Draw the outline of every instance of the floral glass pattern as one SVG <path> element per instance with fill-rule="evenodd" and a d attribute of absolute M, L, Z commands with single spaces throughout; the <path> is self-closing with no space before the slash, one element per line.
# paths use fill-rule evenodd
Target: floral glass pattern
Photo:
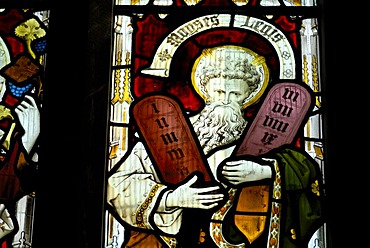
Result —
<path fill-rule="evenodd" d="M 0 13 L 1 28 L 0 37 L 0 94 L 1 98 L 0 109 L 0 191 L 0 246 L 4 248 L 17 247 L 32 247 L 34 205 L 37 193 L 35 191 L 38 166 L 38 157 L 39 145 L 37 139 L 40 133 L 40 112 L 43 96 L 43 87 L 45 80 L 44 74 L 46 53 L 49 11 L 33 11 L 29 9 L 2 9 Z"/>

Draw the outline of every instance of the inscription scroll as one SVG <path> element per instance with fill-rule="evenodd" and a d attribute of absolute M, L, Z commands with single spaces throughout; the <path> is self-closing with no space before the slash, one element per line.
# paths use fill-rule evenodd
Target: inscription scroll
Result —
<path fill-rule="evenodd" d="M 141 134 L 146 141 L 149 150 L 165 182 L 175 184 L 180 182 L 194 172 L 198 171 L 203 174 L 205 182 L 213 181 L 213 177 L 202 157 L 200 151 L 201 150 L 190 129 L 189 124 L 185 118 L 179 104 L 173 99 L 167 96 L 159 95 L 153 95 L 144 98 L 136 103 L 133 107 L 133 115 L 139 128 Z"/>

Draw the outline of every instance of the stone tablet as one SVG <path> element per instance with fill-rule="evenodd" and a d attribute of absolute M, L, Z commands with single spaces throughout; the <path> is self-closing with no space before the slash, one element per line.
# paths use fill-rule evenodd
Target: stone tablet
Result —
<path fill-rule="evenodd" d="M 195 136 L 189 127 L 189 122 L 185 118 L 179 104 L 173 99 L 167 96 L 161 95 L 152 95 L 139 100 L 133 107 L 133 115 L 139 128 L 140 133 L 146 141 L 146 145 L 159 170 L 163 180 L 168 183 L 175 184 L 180 182 L 194 172 L 200 172 L 203 176 L 205 182 L 214 181 L 213 176 L 209 169 L 200 152 L 201 148 L 198 140 L 195 140 Z"/>
<path fill-rule="evenodd" d="M 247 155 L 259 155 L 264 154 L 273 149 L 292 142 L 297 133 L 298 128 L 300 127 L 305 116 L 311 104 L 311 96 L 306 88 L 298 84 L 285 82 L 277 84 L 272 87 L 247 132 L 240 146 L 236 152 L 236 156 Z"/>

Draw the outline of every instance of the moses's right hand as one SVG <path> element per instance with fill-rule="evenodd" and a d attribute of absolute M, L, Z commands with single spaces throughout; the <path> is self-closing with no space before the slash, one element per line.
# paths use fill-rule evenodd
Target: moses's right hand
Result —
<path fill-rule="evenodd" d="M 196 182 L 198 178 L 195 174 L 188 182 L 178 187 L 168 194 L 166 201 L 166 206 L 169 208 L 187 208 L 210 209 L 220 204 L 223 200 L 225 196 L 224 194 L 220 193 L 220 186 L 212 186 L 208 187 L 196 188 L 192 187 Z"/>

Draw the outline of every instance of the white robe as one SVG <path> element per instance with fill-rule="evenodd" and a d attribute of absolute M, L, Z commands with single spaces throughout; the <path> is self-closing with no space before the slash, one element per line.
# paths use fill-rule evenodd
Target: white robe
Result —
<path fill-rule="evenodd" d="M 155 226 L 165 233 L 172 235 L 178 233 L 182 222 L 182 209 L 167 209 L 165 203 L 166 196 L 169 192 L 168 187 L 160 182 L 157 172 L 142 143 L 138 142 L 134 147 L 128 158 L 123 162 L 115 173 L 108 179 L 107 190 L 107 198 L 108 202 L 115 210 L 122 220 L 132 226 L 137 227 L 154 230 Z M 210 156 L 207 160 L 212 172 L 216 177 L 217 166 L 226 158 L 230 156 L 235 146 L 220 150 Z M 165 192 L 161 199 L 160 195 Z M 155 221 L 153 226 L 151 221 Z"/>

